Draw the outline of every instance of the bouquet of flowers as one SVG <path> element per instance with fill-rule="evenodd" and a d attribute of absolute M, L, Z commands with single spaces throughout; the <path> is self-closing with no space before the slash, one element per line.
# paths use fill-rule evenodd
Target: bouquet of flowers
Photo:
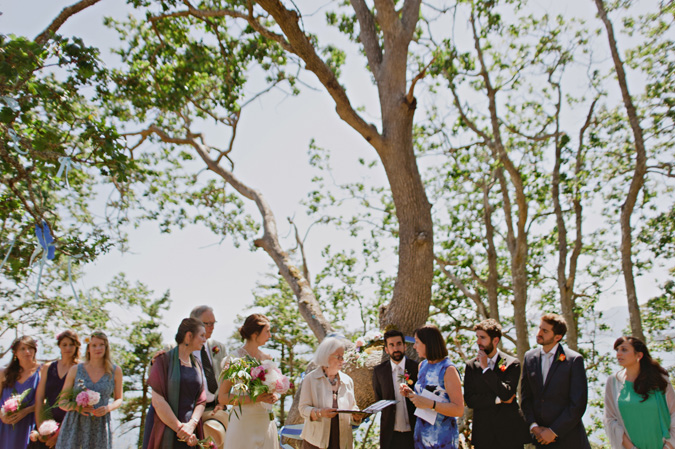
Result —
<path fill-rule="evenodd" d="M 6 416 L 10 416 L 20 411 L 23 407 L 23 401 L 32 389 L 28 388 L 20 394 L 14 393 L 4 402 L 0 408 L 0 413 Z"/>
<path fill-rule="evenodd" d="M 55 421 L 50 419 L 42 422 L 38 429 L 32 431 L 29 437 L 31 441 L 39 441 L 45 443 L 50 439 L 58 435 L 59 428 L 59 424 Z"/>
<path fill-rule="evenodd" d="M 217 446 L 214 440 L 210 436 L 206 438 L 201 440 L 197 440 L 197 444 L 194 447 L 198 449 L 217 449 Z M 178 440 L 182 442 L 187 442 L 187 440 L 182 440 Z"/>
<path fill-rule="evenodd" d="M 63 391 L 59 396 L 57 403 L 66 402 L 75 408 L 78 412 L 82 412 L 83 408 L 92 407 L 99 403 L 101 398 L 100 393 L 89 389 L 84 386 L 84 382 L 81 378 L 78 383 L 78 387 L 68 390 Z"/>
<path fill-rule="evenodd" d="M 291 387 L 291 383 L 289 378 L 283 374 L 276 363 L 270 360 L 266 360 L 261 362 L 254 358 L 247 356 L 243 358 L 236 358 L 228 360 L 221 375 L 221 379 L 228 379 L 233 383 L 232 390 L 233 394 L 242 396 L 247 395 L 252 401 L 256 400 L 259 395 L 266 393 L 276 393 L 282 395 L 286 393 Z"/>
<path fill-rule="evenodd" d="M 377 330 L 367 332 L 364 336 L 356 338 L 354 347 L 347 350 L 345 357 L 346 361 L 353 362 L 358 366 L 364 366 L 368 356 L 376 350 L 384 346 L 383 334 Z"/>

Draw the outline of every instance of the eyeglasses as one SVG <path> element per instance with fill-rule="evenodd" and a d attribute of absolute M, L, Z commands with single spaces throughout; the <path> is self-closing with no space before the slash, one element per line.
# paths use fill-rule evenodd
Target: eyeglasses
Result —
<path fill-rule="evenodd" d="M 204 326 L 207 327 L 213 327 L 217 322 L 218 321 L 214 321 L 212 322 L 203 322 Z"/>

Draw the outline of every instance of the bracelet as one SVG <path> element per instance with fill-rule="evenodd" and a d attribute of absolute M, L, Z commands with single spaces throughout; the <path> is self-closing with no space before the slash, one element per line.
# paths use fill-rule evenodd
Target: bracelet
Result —
<path fill-rule="evenodd" d="M 436 401 L 433 401 L 432 410 L 435 410 L 436 408 Z"/>

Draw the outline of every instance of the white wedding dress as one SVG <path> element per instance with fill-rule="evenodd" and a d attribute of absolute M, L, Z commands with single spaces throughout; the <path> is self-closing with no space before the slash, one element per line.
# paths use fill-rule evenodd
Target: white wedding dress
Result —
<path fill-rule="evenodd" d="M 279 439 L 275 420 L 270 420 L 271 405 L 262 403 L 256 403 L 254 404 L 247 404 L 240 406 L 235 406 L 229 417 L 229 423 L 226 434 L 224 449 L 280 449 Z M 235 358 L 245 357 L 249 355 L 243 347 L 231 352 L 230 357 Z"/>

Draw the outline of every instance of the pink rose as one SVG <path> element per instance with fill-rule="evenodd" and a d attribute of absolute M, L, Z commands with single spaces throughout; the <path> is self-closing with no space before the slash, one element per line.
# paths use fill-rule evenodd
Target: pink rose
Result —
<path fill-rule="evenodd" d="M 2 408 L 2 410 L 4 414 L 16 412 L 19 408 L 19 400 L 15 397 L 10 397 L 10 398 L 6 400 Z"/>

